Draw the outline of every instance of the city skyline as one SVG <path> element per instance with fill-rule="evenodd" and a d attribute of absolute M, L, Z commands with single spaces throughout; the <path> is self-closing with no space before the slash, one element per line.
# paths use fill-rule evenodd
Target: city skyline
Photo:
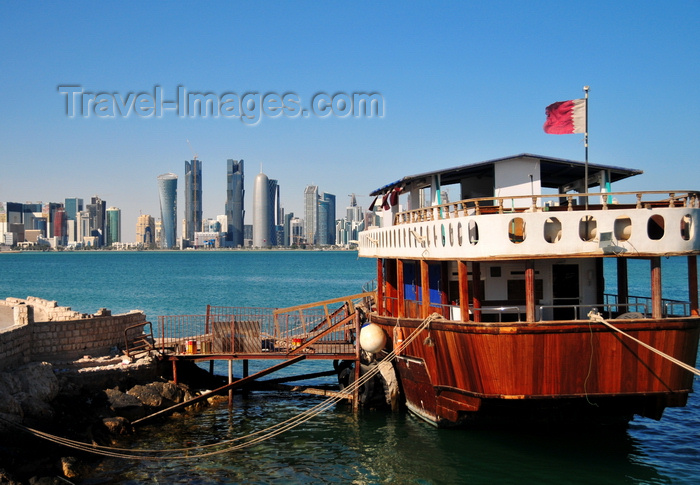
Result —
<path fill-rule="evenodd" d="M 565 2 L 438 3 L 430 4 L 330 4 L 321 9 L 311 4 L 211 4 L 199 9 L 164 9 L 130 2 L 90 4 L 89 10 L 32 2 L 2 2 L 1 65 L 12 66 L 12 75 L 2 76 L 3 117 L 0 141 L 6 160 L 0 180 L 0 201 L 61 202 L 67 197 L 88 198 L 95 194 L 122 210 L 122 239 L 135 240 L 135 221 L 140 214 L 159 215 L 159 200 L 154 178 L 169 171 L 179 175 L 178 207 L 185 208 L 183 162 L 197 154 L 202 161 L 202 210 L 206 218 L 225 212 L 227 159 L 246 160 L 250 168 L 263 164 L 267 174 L 281 183 L 281 205 L 301 218 L 304 212 L 302 192 L 311 183 L 341 200 L 355 192 L 360 206 L 370 206 L 370 192 L 402 176 L 522 153 L 584 160 L 584 149 L 581 135 L 550 136 L 542 130 L 546 105 L 583 97 L 583 86 L 590 85 L 589 148 L 591 162 L 645 170 L 633 182 L 636 189 L 673 189 L 672 172 L 687 172 L 689 189 L 700 185 L 700 176 L 695 169 L 700 121 L 686 106 L 699 71 L 699 3 L 595 2 L 582 6 Z M 354 94 L 377 94 L 383 108 L 372 116 L 357 113 Z M 176 103 L 188 92 L 190 105 L 149 104 L 153 100 Z M 207 25 L 204 35 L 184 36 L 195 25 Z M 246 178 L 244 189 L 251 195 L 255 170 Z M 231 36 L 231 18 L 241 19 L 236 36 Z M 632 190 L 632 183 L 621 182 L 615 189 Z M 246 197 L 246 215 L 252 214 L 251 197 Z"/>

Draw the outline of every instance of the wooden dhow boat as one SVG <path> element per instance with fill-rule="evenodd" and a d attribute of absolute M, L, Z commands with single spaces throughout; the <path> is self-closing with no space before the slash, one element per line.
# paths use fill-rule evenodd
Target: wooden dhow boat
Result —
<path fill-rule="evenodd" d="M 611 185 L 643 171 L 527 154 L 404 177 L 371 193 L 381 205 L 377 223 L 362 231 L 358 239 L 359 256 L 377 259 L 377 299 L 362 333 L 376 332 L 387 338 L 365 338 L 378 360 L 397 351 L 394 363 L 408 409 L 437 426 L 512 420 L 519 422 L 626 423 L 635 415 L 659 419 L 666 407 L 685 406 L 694 376 L 686 367 L 695 365 L 700 329 L 697 282 L 699 192 L 690 191 L 613 192 Z M 662 258 L 682 258 L 687 266 L 687 301 L 668 300 L 662 294 Z M 629 294 L 628 261 L 648 260 L 648 295 Z M 459 202 L 444 201 L 446 185 L 458 189 Z M 417 331 L 422 333 L 405 346 L 402 342 Z M 606 283 L 616 291 L 606 294 Z"/>

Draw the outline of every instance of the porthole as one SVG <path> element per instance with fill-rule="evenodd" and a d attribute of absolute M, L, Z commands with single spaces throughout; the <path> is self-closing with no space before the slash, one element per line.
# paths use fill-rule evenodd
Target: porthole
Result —
<path fill-rule="evenodd" d="M 591 216 L 584 216 L 579 223 L 579 236 L 582 241 L 592 241 L 596 238 L 597 232 L 597 221 Z"/>
<path fill-rule="evenodd" d="M 554 243 L 560 240 L 562 235 L 562 224 L 557 218 L 553 217 L 547 219 L 544 224 L 544 239 L 549 243 Z"/>
<path fill-rule="evenodd" d="M 523 242 L 525 239 L 525 220 L 519 217 L 517 217 L 510 220 L 508 224 L 508 233 L 510 241 L 517 244 Z"/>
<path fill-rule="evenodd" d="M 460 221 L 457 225 L 457 238 L 458 244 L 461 248 L 463 242 L 462 225 Z"/>
<path fill-rule="evenodd" d="M 438 237 L 436 227 L 435 225 L 432 226 L 433 232 L 433 240 L 434 246 L 436 246 L 437 248 L 438 242 Z"/>
<path fill-rule="evenodd" d="M 446 239 L 445 228 L 444 224 L 441 224 L 441 242 L 443 247 L 447 246 L 446 245 Z"/>
<path fill-rule="evenodd" d="M 654 214 L 648 219 L 647 226 L 647 233 L 649 238 L 653 240 L 657 240 L 661 239 L 664 235 L 665 229 L 665 222 L 663 217 L 658 214 Z"/>
<path fill-rule="evenodd" d="M 471 245 L 476 245 L 479 241 L 479 232 L 478 225 L 475 220 L 470 220 L 468 224 L 468 240 Z"/>
<path fill-rule="evenodd" d="M 631 236 L 632 225 L 631 221 L 629 217 L 620 217 L 615 220 L 614 225 L 614 237 L 619 241 L 627 241 Z"/>
<path fill-rule="evenodd" d="M 682 217 L 681 222 L 680 231 L 681 229 L 681 236 L 683 240 L 690 240 L 692 227 L 692 219 L 691 215 L 687 214 Z"/>
<path fill-rule="evenodd" d="M 450 247 L 453 247 L 454 245 L 454 233 L 453 224 L 451 223 L 448 225 L 449 229 L 449 241 Z"/>

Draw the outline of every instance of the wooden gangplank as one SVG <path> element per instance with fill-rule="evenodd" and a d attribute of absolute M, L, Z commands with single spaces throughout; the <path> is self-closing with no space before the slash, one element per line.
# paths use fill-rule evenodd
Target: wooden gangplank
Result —
<path fill-rule="evenodd" d="M 192 399 L 175 405 L 139 419 L 132 422 L 132 426 L 136 426 L 141 425 L 155 418 L 165 416 L 185 408 L 216 395 L 218 395 L 233 389 L 244 386 L 248 383 L 269 374 L 305 359 L 306 355 L 300 355 L 256 373 L 203 394 Z"/>

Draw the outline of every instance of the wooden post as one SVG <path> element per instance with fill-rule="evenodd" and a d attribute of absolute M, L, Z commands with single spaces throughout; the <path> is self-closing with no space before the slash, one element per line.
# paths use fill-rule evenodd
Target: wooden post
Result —
<path fill-rule="evenodd" d="M 242 377 L 245 378 L 249 376 L 249 360 L 247 359 L 243 359 L 242 368 Z M 243 391 L 243 396 L 248 396 L 248 388 L 244 386 Z"/>
<path fill-rule="evenodd" d="M 361 325 L 359 312 L 355 312 L 355 357 L 354 382 L 358 383 L 361 376 L 361 356 L 360 337 Z M 357 412 L 359 409 L 359 386 L 355 386 L 353 393 L 353 410 Z"/>
<path fill-rule="evenodd" d="M 430 291 L 429 272 L 428 263 L 425 259 L 420 261 L 421 283 L 421 310 L 420 314 L 422 319 L 427 318 L 430 314 Z"/>
<path fill-rule="evenodd" d="M 697 255 L 692 255 L 688 257 L 688 285 L 689 291 L 690 313 L 691 316 L 699 316 L 700 312 L 698 298 L 698 284 L 697 261 Z"/>
<path fill-rule="evenodd" d="M 525 276 L 526 308 L 526 321 L 530 323 L 534 322 L 536 318 L 535 311 L 536 300 L 535 289 L 535 275 L 534 260 L 528 259 L 526 262 Z"/>
<path fill-rule="evenodd" d="M 662 317 L 663 310 L 662 299 L 661 270 L 661 262 L 660 257 L 650 257 L 651 275 L 651 285 L 652 307 L 652 318 L 658 319 Z"/>
<path fill-rule="evenodd" d="M 465 322 L 469 321 L 469 302 L 468 279 L 468 272 L 467 263 L 464 261 L 457 261 L 458 269 L 459 295 L 459 301 L 461 320 Z"/>
<path fill-rule="evenodd" d="M 174 384 L 178 384 L 177 367 L 177 359 L 172 359 L 172 363 L 173 379 Z"/>
<path fill-rule="evenodd" d="M 474 310 L 473 315 L 473 322 L 481 322 L 482 317 L 480 309 L 481 309 L 481 304 L 483 297 L 481 290 L 480 278 L 480 262 L 472 262 L 472 272 L 473 306 Z"/>
<path fill-rule="evenodd" d="M 397 314 L 399 318 L 405 317 L 405 288 L 404 275 L 403 260 L 397 259 L 396 271 L 397 273 Z"/>
<path fill-rule="evenodd" d="M 380 315 L 384 315 L 384 292 L 383 269 L 383 261 L 381 258 L 377 258 L 377 302 L 376 300 L 377 314 Z"/>
<path fill-rule="evenodd" d="M 628 262 L 627 258 L 619 257 L 617 259 L 617 291 L 618 295 L 617 302 L 622 305 L 627 305 L 629 296 L 628 289 Z M 629 311 L 626 306 L 622 311 L 618 308 L 618 312 L 623 313 Z"/>
<path fill-rule="evenodd" d="M 228 382 L 230 385 L 233 381 L 233 363 L 232 359 L 228 359 Z M 233 390 L 232 388 L 228 390 L 228 403 L 229 409 L 232 409 L 233 403 Z"/>

